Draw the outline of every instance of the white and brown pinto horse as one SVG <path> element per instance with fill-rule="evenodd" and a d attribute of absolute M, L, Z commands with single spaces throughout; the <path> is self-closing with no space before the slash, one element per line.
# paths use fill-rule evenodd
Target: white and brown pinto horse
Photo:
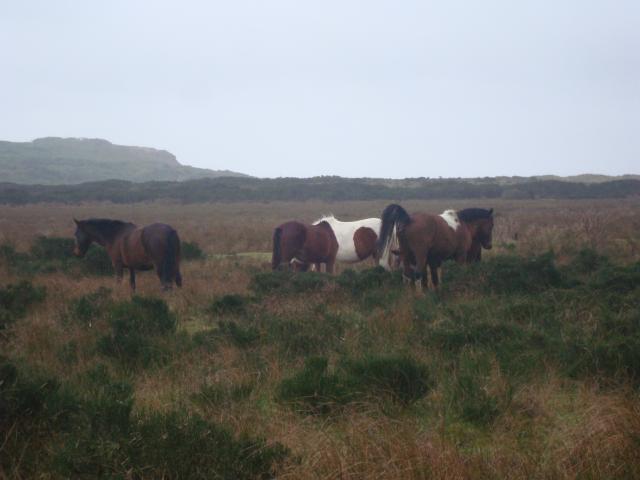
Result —
<path fill-rule="evenodd" d="M 379 252 L 376 245 L 382 221 L 378 218 L 369 218 L 360 220 L 344 222 L 339 220 L 332 215 L 327 215 L 314 222 L 314 226 L 324 222 L 330 226 L 338 243 L 338 250 L 335 260 L 346 263 L 357 263 L 372 258 L 376 264 L 382 265 L 387 270 L 391 269 L 394 258 L 392 251 L 393 243 L 393 239 L 385 249 Z"/>
<path fill-rule="evenodd" d="M 408 280 L 413 279 L 420 291 L 429 265 L 433 285 L 437 287 L 439 283 L 438 267 L 446 260 L 453 259 L 460 264 L 475 260 L 474 245 L 487 249 L 492 248 L 493 209 L 472 208 L 459 211 L 448 210 L 439 215 L 420 213 L 410 215 L 399 205 L 391 204 L 383 211 L 381 228 L 377 246 L 379 252 L 387 248 L 393 236 L 393 228 L 396 228 L 399 245 L 399 253 L 402 261 L 404 278 Z"/>

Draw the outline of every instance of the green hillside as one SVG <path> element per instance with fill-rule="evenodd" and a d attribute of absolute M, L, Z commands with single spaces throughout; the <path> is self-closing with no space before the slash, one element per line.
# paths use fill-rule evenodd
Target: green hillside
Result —
<path fill-rule="evenodd" d="M 210 170 L 181 165 L 170 152 L 151 148 L 115 145 L 104 139 L 63 138 L 47 137 L 28 142 L 16 142 L 0 141 L 0 177 L 3 181 L 22 184 L 75 184 L 84 182 L 117 179 L 139 182 L 152 181 L 178 181 L 226 176 L 243 176 L 245 175 L 225 170 Z"/>

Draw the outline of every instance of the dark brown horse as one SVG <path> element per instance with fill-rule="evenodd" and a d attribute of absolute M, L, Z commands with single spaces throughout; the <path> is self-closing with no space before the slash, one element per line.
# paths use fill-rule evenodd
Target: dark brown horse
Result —
<path fill-rule="evenodd" d="M 134 224 L 117 220 L 105 219 L 90 219 L 81 221 L 74 219 L 76 225 L 74 254 L 81 257 L 85 255 L 91 243 L 95 242 L 104 247 L 110 257 L 116 273 L 116 279 L 121 282 L 124 268 L 129 269 L 131 290 L 135 291 L 136 286 L 135 277 L 135 270 L 150 270 L 155 268 L 164 290 L 171 289 L 173 282 L 178 286 L 182 286 L 182 277 L 179 269 L 180 257 L 180 240 L 177 233 L 173 228 L 166 224 L 156 223 L 143 227 L 138 227 Z"/>
<path fill-rule="evenodd" d="M 306 271 L 311 264 L 315 264 L 318 270 L 321 263 L 326 264 L 327 273 L 333 273 L 338 248 L 338 244 L 334 233 L 331 227 L 327 222 L 323 221 L 314 226 L 295 221 L 291 221 L 282 224 L 274 229 L 273 238 L 272 267 L 274 271 L 284 264 L 289 267 L 292 261 L 300 265 L 300 271 Z"/>
<path fill-rule="evenodd" d="M 470 260 L 475 260 L 472 245 L 476 242 L 483 248 L 490 249 L 492 245 L 493 209 L 488 210 L 476 208 L 459 211 L 448 210 L 439 215 L 420 213 L 409 215 L 400 205 L 392 204 L 383 210 L 381 230 L 378 242 L 378 251 L 382 251 L 391 239 L 392 232 L 395 225 L 399 244 L 399 251 L 403 266 L 403 274 L 406 280 L 414 280 L 420 290 L 429 265 L 432 282 L 436 288 L 439 283 L 438 269 L 444 260 L 453 259 L 459 263 L 466 263 Z"/>

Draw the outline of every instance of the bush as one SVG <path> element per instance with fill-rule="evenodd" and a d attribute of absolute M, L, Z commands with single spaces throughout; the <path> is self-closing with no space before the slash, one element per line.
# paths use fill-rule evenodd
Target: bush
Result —
<path fill-rule="evenodd" d="M 185 241 L 181 243 L 180 249 L 181 259 L 187 261 L 191 260 L 201 260 L 207 258 L 204 252 L 196 242 L 189 242 Z"/>
<path fill-rule="evenodd" d="M 303 369 L 292 377 L 284 380 L 280 383 L 277 393 L 277 399 L 282 402 L 291 404 L 298 410 L 305 413 L 318 414 L 327 414 L 338 404 L 345 404 L 352 400 L 352 393 L 339 375 L 328 373 L 328 360 L 323 357 L 311 357 L 306 360 Z"/>
<path fill-rule="evenodd" d="M 243 327 L 232 321 L 218 321 L 219 333 L 231 339 L 231 340 L 238 348 L 245 348 L 255 344 L 260 337 L 258 330 L 254 327 L 251 326 L 247 327 Z"/>
<path fill-rule="evenodd" d="M 5 244 L 0 247 L 0 256 L 11 270 L 17 273 L 25 275 L 34 275 L 40 273 L 62 272 L 72 274 L 100 275 L 104 276 L 113 274 L 113 269 L 111 261 L 105 249 L 95 245 L 91 245 L 84 258 L 78 258 L 73 255 L 74 240 L 69 238 L 37 236 L 28 253 L 18 253 L 12 245 Z"/>
<path fill-rule="evenodd" d="M 413 403 L 426 395 L 430 388 L 431 382 L 428 370 L 425 366 L 415 361 L 411 356 L 369 356 L 360 360 L 348 362 L 345 367 L 354 384 L 364 392 L 368 392 L 373 396 L 388 395 L 395 402 L 405 405 Z"/>
<path fill-rule="evenodd" d="M 24 317 L 29 307 L 44 300 L 46 292 L 44 287 L 35 286 L 29 281 L 24 280 L 16 284 L 10 284 L 0 290 L 0 329 L 3 329 L 17 320 Z"/>
<path fill-rule="evenodd" d="M 325 273 L 315 272 L 301 272 L 276 271 L 272 272 L 264 272 L 256 274 L 251 281 L 249 287 L 253 292 L 259 295 L 278 293 L 279 294 L 289 294 L 310 292 L 320 290 L 328 284 L 334 281 L 332 277 Z"/>
<path fill-rule="evenodd" d="M 450 290 L 462 287 L 487 293 L 502 294 L 515 294 L 522 293 L 527 294 L 541 292 L 550 288 L 561 287 L 565 285 L 565 279 L 555 265 L 553 253 L 549 253 L 529 258 L 524 258 L 512 255 L 503 255 L 491 257 L 489 260 L 469 265 L 459 265 L 450 262 L 444 270 L 443 288 Z"/>
<path fill-rule="evenodd" d="M 93 293 L 83 295 L 73 300 L 70 305 L 68 314 L 68 318 L 84 325 L 90 326 L 100 318 L 104 317 L 108 312 L 113 303 L 111 297 L 111 290 L 105 287 L 101 287 Z"/>
<path fill-rule="evenodd" d="M 176 326 L 176 318 L 170 311 L 165 301 L 160 299 L 148 297 L 133 297 L 132 301 L 126 301 L 114 304 L 110 309 L 108 315 L 111 333 L 101 338 L 98 343 L 98 347 L 101 353 L 119 359 L 125 366 L 134 367 L 140 365 L 147 367 L 153 362 L 162 363 L 169 353 L 165 345 L 159 348 L 157 338 L 175 332 Z"/>
<path fill-rule="evenodd" d="M 447 403 L 453 407 L 453 412 L 467 422 L 481 426 L 485 426 L 493 422 L 498 416 L 500 412 L 501 400 L 498 395 L 491 392 L 489 386 L 492 364 L 487 354 L 470 350 L 465 350 L 460 355 L 457 361 L 455 369 L 449 377 L 449 381 L 446 389 Z"/>
<path fill-rule="evenodd" d="M 214 300 L 210 305 L 208 309 L 209 312 L 215 315 L 241 315 L 245 313 L 250 300 L 241 295 L 233 294 L 225 295 Z"/>
<path fill-rule="evenodd" d="M 306 360 L 303 369 L 291 378 L 283 380 L 279 387 L 277 397 L 280 401 L 294 405 L 299 410 L 306 413 L 325 414 L 344 404 L 355 401 L 367 400 L 380 402 L 387 398 L 406 407 L 425 396 L 431 385 L 427 368 L 408 356 L 369 356 L 359 360 L 347 360 L 341 363 L 332 374 L 328 372 L 328 360 L 323 357 L 313 357 Z"/>
<path fill-rule="evenodd" d="M 129 448 L 131 466 L 135 473 L 157 478 L 180 478 L 206 479 L 215 478 L 235 480 L 262 478 L 272 478 L 275 474 L 275 468 L 288 454 L 287 449 L 278 443 L 268 446 L 264 440 L 251 438 L 245 435 L 236 438 L 227 430 L 196 415 L 190 416 L 183 413 L 171 412 L 147 414 L 140 419 L 136 429 L 135 443 Z"/>

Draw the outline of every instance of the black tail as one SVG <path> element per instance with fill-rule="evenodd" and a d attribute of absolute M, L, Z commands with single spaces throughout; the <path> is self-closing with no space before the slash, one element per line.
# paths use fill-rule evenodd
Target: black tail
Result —
<path fill-rule="evenodd" d="M 182 279 L 179 271 L 180 251 L 180 240 L 176 231 L 175 230 L 171 230 L 168 235 L 167 242 L 167 246 L 164 257 L 162 267 L 162 282 L 165 287 L 170 287 L 175 280 L 177 285 L 181 287 Z"/>
<path fill-rule="evenodd" d="M 381 217 L 381 226 L 376 246 L 378 256 L 381 257 L 390 242 L 395 226 L 397 231 L 399 231 L 412 222 L 409 215 L 404 208 L 396 204 L 389 204 L 384 210 Z"/>
<path fill-rule="evenodd" d="M 272 269 L 275 270 L 280 266 L 282 260 L 281 257 L 281 240 L 282 230 L 279 226 L 274 230 L 273 239 L 272 264 Z"/>

